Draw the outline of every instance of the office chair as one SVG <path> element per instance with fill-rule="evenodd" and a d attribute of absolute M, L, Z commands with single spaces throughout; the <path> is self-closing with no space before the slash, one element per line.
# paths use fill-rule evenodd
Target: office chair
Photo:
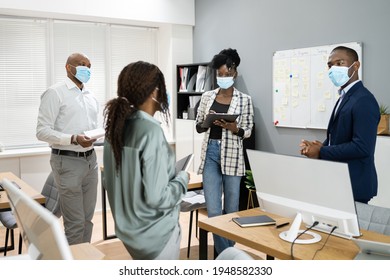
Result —
<path fill-rule="evenodd" d="M 41 192 L 42 195 L 45 196 L 45 208 L 46 208 L 59 218 L 61 217 L 61 213 L 59 204 L 59 200 L 58 191 L 55 185 L 54 180 L 54 176 L 52 172 L 48 176 Z M 14 250 L 14 230 L 17 226 L 16 221 L 11 211 L 5 212 L 0 212 L 0 220 L 7 229 L 5 239 L 4 256 L 6 256 L 8 250 Z M 19 239 L 19 248 L 18 253 L 21 254 L 22 250 L 22 238 L 20 234 Z M 11 244 L 8 248 L 8 242 L 10 236 L 11 238 Z"/>
<path fill-rule="evenodd" d="M 59 218 L 60 218 L 62 214 L 61 213 L 59 201 L 59 196 L 58 191 L 55 185 L 53 172 L 52 174 L 52 171 L 48 176 L 45 183 L 41 193 L 45 198 L 45 208 L 46 208 Z"/>
<path fill-rule="evenodd" d="M 16 220 L 12 212 L 13 211 L 8 211 L 4 212 L 0 212 L 0 221 L 6 228 L 6 232 L 4 250 L 4 256 L 6 256 L 8 250 L 12 250 L 15 248 L 14 235 L 14 229 L 18 227 L 17 226 Z M 21 254 L 22 244 L 22 238 L 20 234 L 19 239 L 19 251 L 18 249 L 19 254 Z M 11 243 L 9 247 L 8 245 L 8 241 L 10 236 L 11 238 Z"/>
<path fill-rule="evenodd" d="M 233 247 L 228 247 L 221 252 L 216 259 L 217 260 L 254 260 L 251 256 L 244 251 L 240 249 Z"/>
<path fill-rule="evenodd" d="M 390 235 L 390 208 L 388 208 L 357 202 L 355 202 L 357 213 L 360 228 L 366 230 L 374 231 L 386 235 Z"/>
<path fill-rule="evenodd" d="M 190 253 L 191 241 L 191 237 L 193 218 L 193 214 L 195 210 L 196 214 L 196 235 L 197 237 L 198 223 L 198 213 L 199 209 L 207 208 L 206 207 L 203 191 L 201 190 L 198 191 L 191 191 L 187 192 L 185 196 L 184 196 L 180 205 L 180 208 L 181 212 L 190 212 L 189 231 L 188 243 L 187 254 L 187 258 L 189 258 Z"/>

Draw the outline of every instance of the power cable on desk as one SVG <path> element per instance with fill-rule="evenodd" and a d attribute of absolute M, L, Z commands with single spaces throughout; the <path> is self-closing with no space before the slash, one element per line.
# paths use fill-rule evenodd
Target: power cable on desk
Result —
<path fill-rule="evenodd" d="M 317 222 L 316 220 L 310 227 L 304 230 L 304 231 L 297 235 L 297 236 L 293 241 L 291 245 L 291 259 L 294 260 L 293 250 L 293 246 L 294 246 L 296 240 L 308 231 L 319 224 L 318 220 Z"/>
<path fill-rule="evenodd" d="M 329 238 L 334 231 L 336 228 L 337 230 L 337 226 L 334 226 L 330 232 L 329 233 L 324 243 L 321 248 L 317 249 L 314 255 L 313 256 L 312 260 L 314 260 L 315 257 L 318 252 L 322 250 L 328 241 Z"/>

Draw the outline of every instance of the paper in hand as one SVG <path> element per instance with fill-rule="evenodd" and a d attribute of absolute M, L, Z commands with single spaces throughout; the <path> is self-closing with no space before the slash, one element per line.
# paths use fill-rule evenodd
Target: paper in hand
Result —
<path fill-rule="evenodd" d="M 97 128 L 97 129 L 86 131 L 85 130 L 84 135 L 92 139 L 98 139 L 104 136 L 105 134 L 105 130 L 102 128 Z"/>

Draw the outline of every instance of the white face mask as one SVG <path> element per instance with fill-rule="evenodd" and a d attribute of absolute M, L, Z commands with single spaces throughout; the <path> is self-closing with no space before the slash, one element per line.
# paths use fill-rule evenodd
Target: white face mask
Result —
<path fill-rule="evenodd" d="M 350 67 L 342 66 L 333 66 L 329 69 L 328 74 L 329 77 L 333 83 L 336 87 L 340 87 L 346 84 L 351 78 L 354 75 L 355 71 L 353 72 L 351 76 L 348 76 L 348 70 L 356 63 L 354 62 Z"/>
<path fill-rule="evenodd" d="M 217 83 L 219 87 L 223 89 L 227 89 L 231 87 L 232 85 L 233 87 L 234 81 L 233 75 L 232 77 L 217 77 Z"/>

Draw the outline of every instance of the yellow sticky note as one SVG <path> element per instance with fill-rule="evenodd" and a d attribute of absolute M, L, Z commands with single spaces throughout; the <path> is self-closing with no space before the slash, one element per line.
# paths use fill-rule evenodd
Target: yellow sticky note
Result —
<path fill-rule="evenodd" d="M 319 104 L 318 109 L 319 112 L 325 112 L 326 110 L 326 106 L 323 104 Z"/>

